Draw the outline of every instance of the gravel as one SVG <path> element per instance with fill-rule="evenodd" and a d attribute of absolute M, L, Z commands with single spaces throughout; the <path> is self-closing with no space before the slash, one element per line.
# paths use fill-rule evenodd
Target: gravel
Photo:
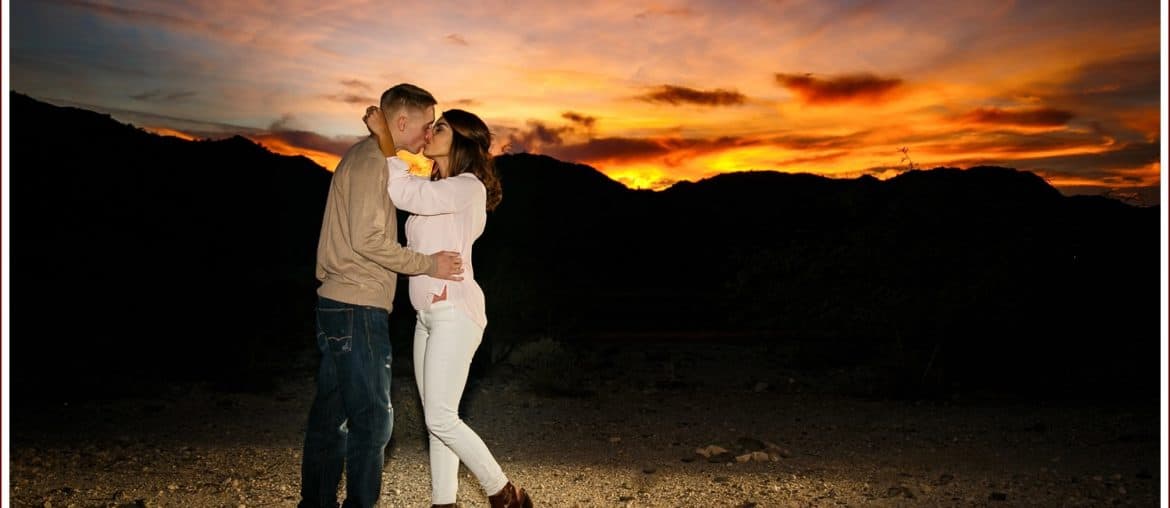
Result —
<path fill-rule="evenodd" d="M 841 395 L 825 388 L 826 380 L 780 369 L 661 369 L 645 362 L 646 354 L 617 353 L 586 376 L 591 389 L 574 396 L 551 396 L 534 389 L 519 369 L 500 368 L 469 388 L 465 401 L 465 420 L 485 440 L 511 479 L 530 492 L 538 506 L 728 506 L 751 507 L 826 506 L 1155 506 L 1159 498 L 1158 402 L 1126 403 L 888 400 Z M 268 394 L 223 393 L 202 385 L 172 386 L 159 397 L 78 402 L 66 405 L 15 410 L 12 414 L 9 500 L 17 507 L 295 506 L 298 499 L 301 441 L 313 389 L 312 378 L 300 375 Z M 411 374 L 400 368 L 394 380 L 395 430 L 384 473 L 382 506 L 427 507 L 429 494 L 425 432 Z M 458 497 L 462 506 L 487 506 L 486 496 L 464 468 Z M 705 362 L 751 362 L 751 355 L 721 357 L 694 350 Z M 657 363 L 664 356 L 687 353 L 682 347 L 652 356 Z"/>

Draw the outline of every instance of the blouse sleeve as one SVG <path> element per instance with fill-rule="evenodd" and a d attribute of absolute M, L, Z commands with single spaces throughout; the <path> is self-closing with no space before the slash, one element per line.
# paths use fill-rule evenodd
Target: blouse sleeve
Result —
<path fill-rule="evenodd" d="M 389 170 L 388 189 L 391 200 L 398 208 L 417 215 L 434 215 L 454 213 L 463 208 L 468 206 L 473 202 L 475 194 L 482 185 L 473 174 L 467 173 L 434 181 L 410 174 L 409 164 L 395 156 L 386 158 Z"/>

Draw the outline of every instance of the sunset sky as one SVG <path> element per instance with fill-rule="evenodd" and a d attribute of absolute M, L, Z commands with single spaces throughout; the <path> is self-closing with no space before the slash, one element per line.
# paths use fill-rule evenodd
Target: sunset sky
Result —
<path fill-rule="evenodd" d="M 663 188 L 678 180 L 697 180 L 722 172 L 765 169 L 852 178 L 869 173 L 884 179 L 906 169 L 902 146 L 918 167 L 1003 165 L 1037 172 L 1068 193 L 1132 192 L 1156 203 L 1160 177 L 1160 6 L 1158 1 L 721 1 L 630 4 L 625 2 L 394 2 L 345 0 L 227 1 L 14 0 L 10 4 L 10 89 L 52 103 L 93 109 L 155 132 L 194 138 L 218 138 L 240 133 L 280 153 L 305 154 L 331 170 L 341 152 L 365 133 L 360 113 L 390 85 L 410 81 L 435 93 L 441 109 L 458 107 L 480 114 L 496 132 L 496 152 L 532 152 L 589 164 L 633 188 Z"/>

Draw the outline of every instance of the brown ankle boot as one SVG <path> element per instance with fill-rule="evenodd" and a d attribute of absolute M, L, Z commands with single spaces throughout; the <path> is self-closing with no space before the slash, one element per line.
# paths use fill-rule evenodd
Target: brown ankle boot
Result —
<path fill-rule="evenodd" d="M 510 480 L 499 492 L 488 497 L 491 508 L 533 508 L 533 502 L 523 488 L 516 488 Z"/>

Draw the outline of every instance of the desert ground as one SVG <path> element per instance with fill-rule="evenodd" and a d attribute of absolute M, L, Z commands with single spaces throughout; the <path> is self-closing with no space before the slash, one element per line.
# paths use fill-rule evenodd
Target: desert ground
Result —
<path fill-rule="evenodd" d="M 739 507 L 868 506 L 1159 506 L 1159 411 L 1157 400 L 1034 400 L 990 395 L 922 398 L 864 395 L 857 385 L 870 382 L 851 369 L 802 370 L 766 347 L 684 344 L 609 347 L 570 354 L 547 343 L 531 351 L 517 350 L 467 387 L 464 420 L 483 437 L 511 479 L 529 491 L 538 506 Z M 8 497 L 15 507 L 295 506 L 298 500 L 300 455 L 307 410 L 313 395 L 312 358 L 305 356 L 271 391 L 235 393 L 197 382 L 156 388 L 151 396 L 103 398 L 49 405 L 13 406 Z M 393 394 L 395 425 L 384 473 L 382 507 L 426 507 L 430 504 L 425 432 L 409 366 L 397 350 Z M 487 506 L 486 495 L 464 469 L 458 498 L 462 507 Z"/>

